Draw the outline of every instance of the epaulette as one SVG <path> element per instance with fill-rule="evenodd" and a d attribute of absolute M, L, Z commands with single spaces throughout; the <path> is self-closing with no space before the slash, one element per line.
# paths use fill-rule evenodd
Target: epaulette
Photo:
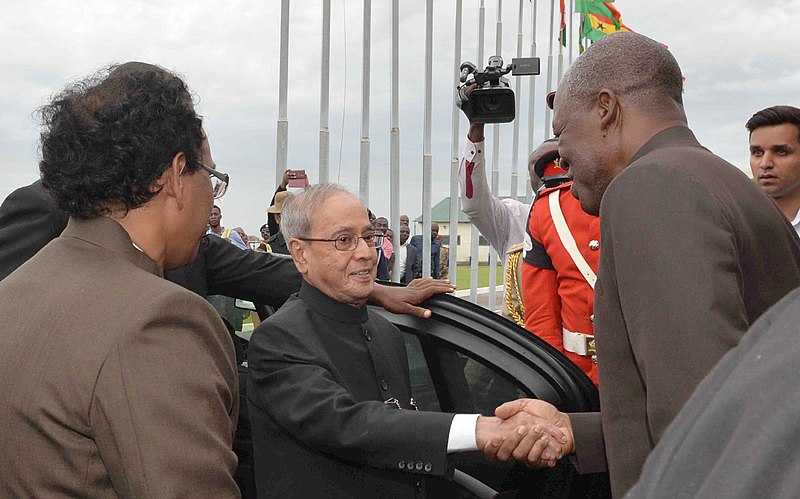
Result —
<path fill-rule="evenodd" d="M 552 192 L 564 189 L 570 188 L 572 184 L 572 180 L 553 187 L 543 189 L 537 193 L 536 198 L 534 202 L 538 201 L 540 199 L 545 197 Z"/>
<path fill-rule="evenodd" d="M 513 245 L 507 250 L 506 254 L 512 254 L 523 250 L 524 248 L 524 242 L 520 242 Z"/>

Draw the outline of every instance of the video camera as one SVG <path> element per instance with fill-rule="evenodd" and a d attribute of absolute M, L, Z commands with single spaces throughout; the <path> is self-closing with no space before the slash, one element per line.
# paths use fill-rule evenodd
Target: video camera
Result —
<path fill-rule="evenodd" d="M 461 74 L 460 79 L 461 83 L 458 87 L 458 104 L 472 123 L 505 123 L 513 121 L 515 117 L 515 98 L 514 93 L 504 75 L 511 72 L 512 76 L 540 75 L 540 59 L 536 57 L 532 58 L 512 58 L 512 63 L 503 68 L 503 60 L 501 56 L 490 56 L 487 66 L 483 72 L 477 71 L 477 67 L 473 63 L 466 61 L 460 66 Z M 467 97 L 466 88 L 473 84 L 479 85 Z"/>

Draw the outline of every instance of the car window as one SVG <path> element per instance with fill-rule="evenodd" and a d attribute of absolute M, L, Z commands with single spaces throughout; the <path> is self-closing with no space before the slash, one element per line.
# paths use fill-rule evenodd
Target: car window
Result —
<path fill-rule="evenodd" d="M 415 336 L 408 333 L 403 334 L 406 346 L 410 375 L 412 394 L 418 409 L 422 411 L 434 411 L 441 412 L 441 408 L 434 387 L 429 369 L 419 339 Z"/>
<path fill-rule="evenodd" d="M 449 412 L 493 415 L 496 407 L 507 401 L 525 397 L 526 393 L 495 368 L 472 354 L 455 350 L 446 343 L 430 338 L 426 340 L 427 354 L 418 337 L 409 333 L 404 333 L 408 357 L 413 396 L 420 410 L 442 411 L 440 399 L 444 400 Z M 439 383 L 437 392 L 429 365 L 429 361 L 435 372 L 434 375 Z"/>

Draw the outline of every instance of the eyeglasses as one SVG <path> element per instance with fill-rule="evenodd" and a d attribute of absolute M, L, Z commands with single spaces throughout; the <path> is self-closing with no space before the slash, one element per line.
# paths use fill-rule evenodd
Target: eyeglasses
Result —
<path fill-rule="evenodd" d="M 299 240 L 308 241 L 333 242 L 336 249 L 340 251 L 352 251 L 356 249 L 360 240 L 363 239 L 368 247 L 375 248 L 382 245 L 384 236 L 380 233 L 376 232 L 370 232 L 362 235 L 348 234 L 343 234 L 335 238 L 330 239 L 320 238 L 306 238 L 298 237 Z"/>
<path fill-rule="evenodd" d="M 214 199 L 220 199 L 225 193 L 229 184 L 229 174 L 221 173 L 214 169 L 209 167 L 203 163 L 199 163 L 202 168 L 211 176 Z"/>

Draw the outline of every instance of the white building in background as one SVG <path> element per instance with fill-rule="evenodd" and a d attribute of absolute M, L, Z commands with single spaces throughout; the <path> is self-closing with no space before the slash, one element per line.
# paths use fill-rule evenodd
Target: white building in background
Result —
<path fill-rule="evenodd" d="M 470 248 L 470 243 L 472 235 L 472 230 L 477 230 L 469 221 L 468 217 L 461 211 L 459 211 L 458 225 L 457 230 L 458 237 L 457 246 L 457 261 L 461 264 L 469 263 L 471 249 Z M 449 239 L 450 231 L 449 208 L 450 198 L 448 195 L 431 208 L 431 221 L 439 224 L 440 229 L 439 233 L 442 237 L 444 245 L 453 249 Z M 490 244 L 482 235 L 479 238 L 479 249 L 478 253 L 479 263 L 488 265 Z M 422 215 L 413 220 L 414 224 L 413 234 L 422 234 Z M 518 200 L 523 203 L 527 203 L 524 196 L 519 196 Z M 511 196 L 500 196 L 500 199 L 505 199 Z"/>

